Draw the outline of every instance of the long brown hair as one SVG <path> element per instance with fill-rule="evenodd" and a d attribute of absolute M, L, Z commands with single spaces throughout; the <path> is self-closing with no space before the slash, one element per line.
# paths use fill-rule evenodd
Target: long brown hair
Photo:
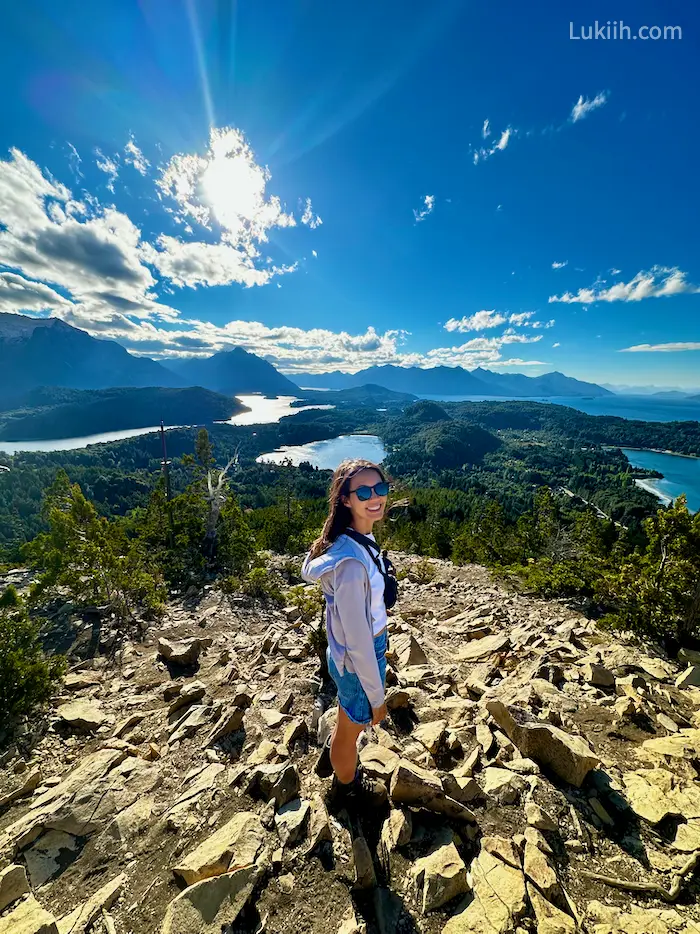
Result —
<path fill-rule="evenodd" d="M 322 530 L 321 534 L 313 543 L 309 553 L 311 558 L 315 558 L 327 550 L 330 546 L 345 530 L 350 525 L 352 517 L 351 510 L 342 501 L 342 497 L 347 495 L 349 491 L 349 482 L 351 478 L 362 470 L 369 469 L 377 471 L 383 480 L 386 480 L 386 475 L 380 466 L 368 460 L 362 459 L 350 459 L 342 462 L 336 469 L 333 475 L 329 492 L 329 513 Z"/>

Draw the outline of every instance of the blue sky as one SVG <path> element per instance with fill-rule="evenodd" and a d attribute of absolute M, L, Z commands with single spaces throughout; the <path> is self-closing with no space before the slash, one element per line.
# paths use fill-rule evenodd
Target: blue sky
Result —
<path fill-rule="evenodd" d="M 0 44 L 3 117 L 0 127 L 0 311 L 52 315 L 150 356 L 205 354 L 238 344 L 271 360 L 287 373 L 354 370 L 377 363 L 480 366 L 535 375 L 556 369 L 576 377 L 615 384 L 700 387 L 700 274 L 697 165 L 700 14 L 680 2 L 606 2 L 593 12 L 583 3 L 478 3 L 450 0 L 340 4 L 317 0 L 92 0 L 25 0 L 6 6 Z M 634 36 L 641 27 L 681 27 L 681 39 L 583 39 L 597 14 L 599 25 L 623 21 Z"/>

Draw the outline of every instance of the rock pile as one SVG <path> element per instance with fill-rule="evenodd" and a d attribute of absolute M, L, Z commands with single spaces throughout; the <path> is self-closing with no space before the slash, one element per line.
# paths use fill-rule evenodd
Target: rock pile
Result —
<path fill-rule="evenodd" d="M 387 802 L 358 814 L 328 813 L 327 785 L 314 771 L 318 743 L 332 727 L 333 709 L 319 718 L 317 664 L 298 614 L 209 590 L 200 599 L 174 604 L 165 623 L 143 643 L 129 645 L 120 668 L 94 658 L 74 665 L 43 730 L 27 731 L 0 755 L 0 934 L 279 934 L 295 930 L 311 934 L 527 934 L 610 934 L 700 934 L 695 873 L 700 857 L 700 657 L 686 651 L 677 663 L 652 650 L 606 634 L 566 607 L 509 593 L 491 581 L 484 569 L 435 562 L 432 582 L 411 582 L 412 558 L 397 562 L 409 573 L 390 621 L 387 722 L 362 736 L 360 758 L 367 773 L 386 785 Z"/>

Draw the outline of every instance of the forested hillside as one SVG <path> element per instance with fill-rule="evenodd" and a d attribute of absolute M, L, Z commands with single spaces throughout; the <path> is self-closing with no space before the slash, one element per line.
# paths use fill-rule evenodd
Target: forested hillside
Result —
<path fill-rule="evenodd" d="M 208 507 L 200 473 L 211 463 L 230 464 L 225 485 L 257 547 L 284 554 L 300 554 L 315 536 L 323 520 L 329 473 L 303 465 L 298 468 L 255 463 L 256 456 L 284 444 L 302 444 L 356 431 L 377 432 L 388 447 L 387 466 L 393 477 L 395 504 L 382 536 L 389 545 L 418 554 L 485 564 L 519 586 L 582 601 L 596 615 L 664 637 L 690 638 L 696 627 L 692 577 L 700 548 L 697 538 L 700 518 L 691 516 L 682 501 L 672 509 L 660 509 L 653 495 L 637 487 L 626 459 L 612 444 L 642 439 L 640 426 L 618 419 L 594 418 L 556 406 L 511 403 L 443 406 L 423 400 L 401 411 L 376 412 L 372 407 L 299 413 L 274 424 L 251 426 L 214 425 L 206 437 L 211 453 L 193 460 L 197 430 L 173 430 L 167 434 L 175 515 L 182 526 L 180 548 L 167 545 L 159 437 L 150 435 L 72 452 L 23 454 L 4 459 L 10 470 L 0 472 L 0 535 L 5 561 L 22 561 L 23 544 L 48 528 L 51 518 L 41 500 L 60 469 L 66 472 L 65 482 L 77 483 L 91 508 L 130 541 L 141 541 L 150 562 L 164 549 L 159 576 L 183 581 L 212 567 L 201 550 Z M 646 424 L 646 445 L 697 447 L 698 423 L 676 426 Z M 658 558 L 671 544 L 679 562 L 672 593 L 655 582 L 650 591 L 645 580 L 655 581 Z M 198 555 L 191 570 L 182 555 Z"/>

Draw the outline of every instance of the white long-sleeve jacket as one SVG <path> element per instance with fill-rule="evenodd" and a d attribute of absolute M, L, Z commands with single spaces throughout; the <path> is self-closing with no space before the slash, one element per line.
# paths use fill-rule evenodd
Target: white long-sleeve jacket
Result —
<path fill-rule="evenodd" d="M 345 669 L 356 674 L 372 708 L 378 708 L 384 703 L 385 691 L 374 648 L 373 622 L 371 613 L 370 558 L 363 547 L 343 533 L 322 555 L 312 559 L 307 555 L 302 567 L 302 575 L 306 581 L 320 583 L 326 599 L 326 629 L 331 656 L 341 675 Z"/>

